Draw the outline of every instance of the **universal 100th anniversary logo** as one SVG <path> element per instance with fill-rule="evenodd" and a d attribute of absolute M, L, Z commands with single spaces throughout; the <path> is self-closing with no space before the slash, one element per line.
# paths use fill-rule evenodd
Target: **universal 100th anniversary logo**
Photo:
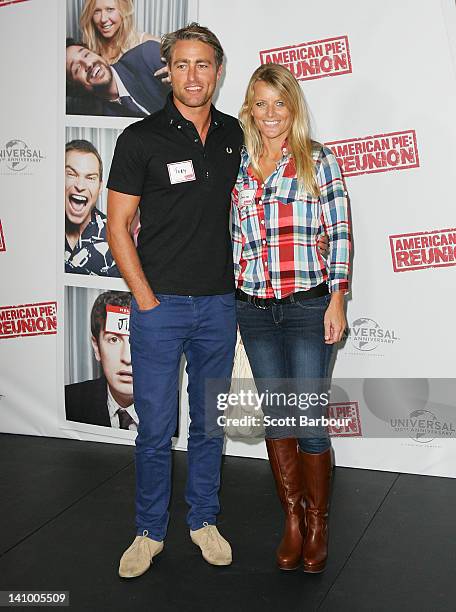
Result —
<path fill-rule="evenodd" d="M 387 345 L 392 345 L 400 340 L 395 329 L 385 327 L 375 320 L 368 317 L 359 317 L 353 321 L 345 333 L 355 351 L 348 354 L 352 354 L 368 356 L 369 354 L 379 357 L 383 356 L 381 349 Z"/>
<path fill-rule="evenodd" d="M 35 146 L 31 146 L 23 140 L 17 139 L 10 139 L 0 149 L 0 174 L 7 174 L 12 175 L 17 174 L 30 175 L 35 167 L 41 163 L 45 158 L 43 151 L 39 148 Z"/>
<path fill-rule="evenodd" d="M 436 438 L 454 438 L 456 434 L 455 425 L 451 422 L 439 419 L 433 412 L 423 409 L 418 409 L 411 412 L 408 417 L 390 419 L 390 427 L 397 433 L 408 435 L 414 441 L 421 444 L 427 444 L 431 442 Z"/>

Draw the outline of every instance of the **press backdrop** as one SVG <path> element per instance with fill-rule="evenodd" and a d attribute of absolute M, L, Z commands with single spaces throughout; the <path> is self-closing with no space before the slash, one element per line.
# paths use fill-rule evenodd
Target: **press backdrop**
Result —
<path fill-rule="evenodd" d="M 343 170 L 350 198 L 354 237 L 353 278 L 348 304 L 349 334 L 337 353 L 332 415 L 350 415 L 353 426 L 332 432 L 338 465 L 456 477 L 453 328 L 456 287 L 456 220 L 452 190 L 456 163 L 454 109 L 456 105 L 456 10 L 453 0 L 385 0 L 379 3 L 356 0 L 326 0 L 324 5 L 285 0 L 279 4 L 260 0 L 219 2 L 209 0 L 150 3 L 137 0 L 137 27 L 157 35 L 195 19 L 217 32 L 227 54 L 226 69 L 216 102 L 220 110 L 237 115 L 249 76 L 260 63 L 274 61 L 285 64 L 300 81 L 312 113 L 314 138 L 332 147 Z M 0 422 L 4 432 L 133 444 L 131 433 L 65 421 L 64 388 L 69 378 L 64 288 L 85 287 L 87 296 L 109 289 L 126 290 L 123 280 L 63 273 L 64 205 L 64 144 L 72 138 L 86 138 L 99 148 L 107 167 L 116 135 L 133 120 L 123 118 L 65 115 L 64 43 L 66 35 L 76 36 L 81 2 L 55 0 L 0 1 L 0 80 L 3 94 L 0 100 L 0 263 L 1 285 L 0 316 Z M 226 452 L 243 456 L 265 457 L 263 441 L 227 441 Z M 185 448 L 187 432 L 186 379 L 182 378 L 179 448 Z M 75 312 L 68 300 L 79 292 L 67 288 L 67 310 Z M 102 192 L 98 206 L 104 210 L 106 193 Z M 85 369 L 89 377 L 93 362 Z"/>

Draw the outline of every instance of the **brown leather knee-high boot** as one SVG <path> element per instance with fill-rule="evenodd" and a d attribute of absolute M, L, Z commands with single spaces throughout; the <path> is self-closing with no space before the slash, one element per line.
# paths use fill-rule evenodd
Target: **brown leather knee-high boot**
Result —
<path fill-rule="evenodd" d="M 305 572 L 314 573 L 323 571 L 326 565 L 327 553 L 328 531 L 327 525 L 332 464 L 331 448 L 320 454 L 312 454 L 299 451 L 302 470 L 303 486 L 303 497 L 305 505 L 305 535 L 302 555 Z"/>
<path fill-rule="evenodd" d="M 266 439 L 267 450 L 279 497 L 286 516 L 284 533 L 276 554 L 277 562 L 280 569 L 287 570 L 296 569 L 301 564 L 302 545 L 303 541 L 304 509 L 302 503 L 302 484 L 301 467 L 299 461 L 297 441 L 294 437 L 285 439 Z"/>

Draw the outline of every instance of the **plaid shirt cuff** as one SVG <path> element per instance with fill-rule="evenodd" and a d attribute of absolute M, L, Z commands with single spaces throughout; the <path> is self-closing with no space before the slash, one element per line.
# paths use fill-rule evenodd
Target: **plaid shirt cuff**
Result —
<path fill-rule="evenodd" d="M 328 283 L 330 293 L 334 292 L 339 291 L 345 294 L 349 292 L 349 280 L 337 279 L 335 280 L 330 280 Z"/>

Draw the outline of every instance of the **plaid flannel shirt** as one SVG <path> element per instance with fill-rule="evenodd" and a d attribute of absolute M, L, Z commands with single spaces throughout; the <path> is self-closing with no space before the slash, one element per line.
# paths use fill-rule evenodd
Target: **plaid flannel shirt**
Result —
<path fill-rule="evenodd" d="M 307 290 L 327 281 L 330 292 L 339 291 L 346 293 L 348 289 L 349 259 L 351 245 L 347 195 L 336 158 L 328 147 L 316 145 L 313 150 L 317 182 L 321 194 L 317 198 L 306 192 L 299 193 L 293 157 L 284 148 L 282 157 L 275 170 L 264 183 L 260 183 L 252 173 L 249 156 L 244 146 L 241 152 L 241 165 L 232 194 L 232 232 L 233 254 L 236 286 L 246 293 L 260 297 L 275 297 L 279 299 L 301 290 Z M 317 248 L 318 237 L 325 232 L 329 236 L 329 255 L 326 261 Z"/>

